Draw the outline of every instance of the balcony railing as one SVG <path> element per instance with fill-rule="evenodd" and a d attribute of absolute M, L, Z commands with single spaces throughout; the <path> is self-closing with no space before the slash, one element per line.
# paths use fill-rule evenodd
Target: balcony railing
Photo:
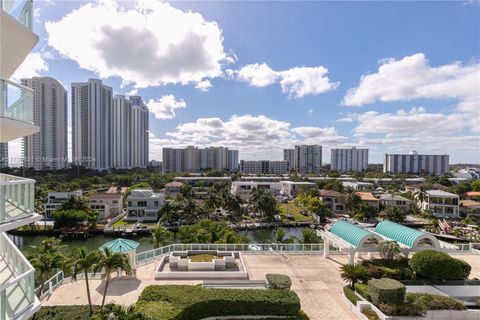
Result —
<path fill-rule="evenodd" d="M 34 190 L 35 180 L 4 174 L 0 174 L 0 224 L 2 223 L 21 218 L 26 215 L 34 213 Z"/>
<path fill-rule="evenodd" d="M 5 233 L 0 233 L 0 265 L 2 266 L 0 288 L 0 320 L 6 320 L 15 319 L 21 315 L 32 312 L 38 302 L 35 296 L 35 290 L 34 269 L 28 261 L 8 237 Z"/>
<path fill-rule="evenodd" d="M 24 86 L 8 80 L 0 80 L 0 116 L 3 117 L 26 122 L 33 123 L 33 90 Z"/>
<path fill-rule="evenodd" d="M 18 21 L 28 29 L 32 30 L 32 0 L 0 0 L 1 9 L 7 13 Z"/>

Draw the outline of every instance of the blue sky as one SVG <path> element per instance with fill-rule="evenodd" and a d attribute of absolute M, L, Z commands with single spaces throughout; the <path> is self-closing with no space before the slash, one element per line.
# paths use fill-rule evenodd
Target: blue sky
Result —
<path fill-rule="evenodd" d="M 380 163 L 384 152 L 407 152 L 412 149 L 427 153 L 449 153 L 452 163 L 463 162 L 480 163 L 480 7 L 478 3 L 458 2 L 181 2 L 159 3 L 155 1 L 118 2 L 35 1 L 35 31 L 41 39 L 32 56 L 27 59 L 15 77 L 41 75 L 56 78 L 70 91 L 70 83 L 99 77 L 119 94 L 138 93 L 150 107 L 151 159 L 161 159 L 161 147 L 193 145 L 223 145 L 240 150 L 240 159 L 281 159 L 283 149 L 299 143 L 320 144 L 324 147 L 324 162 L 330 162 L 330 148 L 355 146 L 370 148 L 370 163 Z"/>

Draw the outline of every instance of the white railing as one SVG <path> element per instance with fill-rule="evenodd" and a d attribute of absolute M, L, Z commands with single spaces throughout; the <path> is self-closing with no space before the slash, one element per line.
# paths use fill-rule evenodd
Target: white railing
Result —
<path fill-rule="evenodd" d="M 0 223 L 16 219 L 22 216 L 34 213 L 34 190 L 35 180 L 4 174 L 0 174 Z"/>
<path fill-rule="evenodd" d="M 9 80 L 0 80 L 0 116 L 3 117 L 25 122 L 33 123 L 33 90 L 27 87 Z"/>
<path fill-rule="evenodd" d="M 32 306 L 35 302 L 35 288 L 34 269 L 26 258 L 22 254 L 5 233 L 1 233 L 0 238 L 0 252 L 1 258 L 6 266 L 6 269 L 1 272 L 10 272 L 11 276 L 9 280 L 0 285 L 0 310 L 0 319 L 13 319 L 21 314 Z"/>
<path fill-rule="evenodd" d="M 263 253 L 261 254 L 270 253 L 300 253 L 304 254 L 313 253 L 319 253 L 323 252 L 323 244 L 320 243 L 316 244 L 277 244 L 271 243 L 267 244 L 263 243 L 251 243 L 249 244 L 173 244 L 155 249 L 150 250 L 136 254 L 135 257 L 137 265 L 148 264 L 146 263 L 154 262 L 157 258 L 175 251 L 200 250 L 234 251 L 236 252 L 253 253 Z M 338 249 L 331 247 L 330 251 L 338 251 Z"/>
<path fill-rule="evenodd" d="M 473 252 L 477 253 L 479 249 L 480 251 L 480 243 L 463 243 L 461 244 L 454 244 L 454 246 L 458 248 L 457 250 L 461 252 L 465 252 L 469 253 Z"/>

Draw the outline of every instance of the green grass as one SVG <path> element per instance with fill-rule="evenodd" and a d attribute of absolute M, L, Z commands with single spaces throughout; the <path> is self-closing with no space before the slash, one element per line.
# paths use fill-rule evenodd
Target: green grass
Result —
<path fill-rule="evenodd" d="M 220 258 L 211 254 L 199 254 L 197 255 L 190 256 L 187 258 L 191 259 L 192 262 L 210 262 L 214 260 L 212 259 L 216 259 Z"/>
<path fill-rule="evenodd" d="M 115 227 L 126 226 L 133 226 L 133 224 L 125 221 L 122 219 L 121 219 L 117 221 L 111 226 Z"/>
<path fill-rule="evenodd" d="M 302 209 L 295 204 L 294 201 L 290 201 L 288 204 L 284 203 L 279 204 L 279 214 L 281 217 L 283 222 L 284 221 L 291 221 L 285 216 L 289 213 L 293 215 L 294 221 L 299 222 L 306 222 L 313 221 L 313 218 L 309 215 L 305 216 L 300 213 Z M 287 206 L 288 208 L 288 212 L 287 211 Z"/>

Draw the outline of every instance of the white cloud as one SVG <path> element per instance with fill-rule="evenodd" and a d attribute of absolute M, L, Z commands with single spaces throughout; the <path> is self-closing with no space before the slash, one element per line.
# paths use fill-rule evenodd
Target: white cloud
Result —
<path fill-rule="evenodd" d="M 413 135 L 417 135 L 421 134 L 428 135 L 434 135 L 446 133 L 452 133 L 459 132 L 468 127 L 467 118 L 466 114 L 456 113 L 449 114 L 435 113 L 428 113 L 425 108 L 420 107 L 418 108 L 413 108 L 409 111 L 399 110 L 395 113 L 382 113 L 371 111 L 355 115 L 359 125 L 353 131 L 357 133 L 386 133 L 384 134 L 399 133 Z"/>
<path fill-rule="evenodd" d="M 339 122 L 348 123 L 351 123 L 355 120 L 351 117 L 342 117 L 344 118 L 340 118 L 335 121 Z"/>
<path fill-rule="evenodd" d="M 468 65 L 463 65 L 459 62 L 433 67 L 430 64 L 423 53 L 418 53 L 411 56 L 407 56 L 400 60 L 392 58 L 381 60 L 379 70 L 375 73 L 363 75 L 358 87 L 349 89 L 342 102 L 349 106 L 360 106 L 378 101 L 382 102 L 401 101 L 424 98 L 435 99 L 457 99 L 456 111 L 465 114 L 467 122 L 473 132 L 480 132 L 480 63 L 475 63 Z"/>
<path fill-rule="evenodd" d="M 148 101 L 147 106 L 150 112 L 154 114 L 155 118 L 163 120 L 176 118 L 176 110 L 186 108 L 186 102 L 182 99 L 178 100 L 172 95 L 166 95 L 161 97 L 161 98 L 157 100 L 151 99 Z"/>
<path fill-rule="evenodd" d="M 328 69 L 322 66 L 314 67 L 296 67 L 282 71 L 276 71 L 269 67 L 266 63 L 254 64 L 247 65 L 238 70 L 226 70 L 228 76 L 248 83 L 252 86 L 260 87 L 264 87 L 278 82 L 282 88 L 282 92 L 286 94 L 291 98 L 301 98 L 307 95 L 315 95 L 327 92 L 333 90 L 338 87 L 339 82 L 330 82 L 330 79 L 327 77 Z"/>
<path fill-rule="evenodd" d="M 304 143 L 312 144 L 327 143 L 340 143 L 345 141 L 346 137 L 340 136 L 334 128 L 301 127 L 292 128 L 289 122 L 269 118 L 263 115 L 256 116 L 248 115 L 235 115 L 226 120 L 218 118 L 200 118 L 193 122 L 181 124 L 172 131 L 166 133 L 167 139 L 156 139 L 151 148 L 175 147 L 191 145 L 208 146 L 226 146 L 240 150 L 242 159 L 269 159 L 282 158 L 282 148 Z M 161 150 L 154 150 L 154 154 L 159 154 Z"/>
<path fill-rule="evenodd" d="M 208 80 L 204 80 L 200 82 L 194 87 L 197 89 L 203 92 L 207 92 L 211 89 L 212 85 L 210 81 Z"/>
<path fill-rule="evenodd" d="M 312 115 L 314 111 L 314 109 L 310 109 L 306 112 L 310 115 Z"/>
<path fill-rule="evenodd" d="M 49 67 L 47 62 L 43 58 L 41 53 L 37 52 L 31 52 L 25 59 L 19 67 L 12 76 L 11 79 L 18 82 L 23 78 L 29 78 L 37 76 L 40 76 L 42 72 L 48 71 Z"/>
<path fill-rule="evenodd" d="M 81 68 L 94 72 L 102 78 L 117 76 L 126 84 L 132 84 L 137 88 L 141 88 L 172 83 L 177 84 L 199 83 L 208 78 L 213 78 L 222 75 L 222 64 L 233 60 L 224 50 L 222 31 L 215 21 L 206 21 L 199 13 L 187 12 L 177 9 L 167 3 L 159 1 L 137 1 L 133 9 L 126 9 L 114 1 L 106 0 L 95 3 L 87 3 L 65 15 L 58 21 L 47 21 L 45 26 L 48 36 L 48 44 L 55 49 L 63 56 L 77 62 Z"/>

